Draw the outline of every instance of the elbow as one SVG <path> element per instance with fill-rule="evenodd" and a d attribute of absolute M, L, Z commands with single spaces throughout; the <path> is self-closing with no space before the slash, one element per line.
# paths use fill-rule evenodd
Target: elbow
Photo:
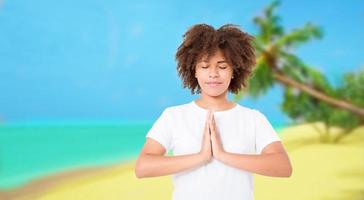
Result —
<path fill-rule="evenodd" d="M 134 172 L 134 173 L 136 177 L 137 178 L 139 179 L 144 178 L 146 177 L 144 168 L 142 164 L 142 162 L 141 164 L 139 160 L 138 160 L 135 167 Z"/>
<path fill-rule="evenodd" d="M 290 160 L 287 156 L 286 162 L 285 160 L 285 164 L 283 169 L 284 169 L 282 173 L 283 176 L 281 177 L 285 177 L 288 178 L 292 176 L 293 170 L 293 168 Z"/>
<path fill-rule="evenodd" d="M 292 173 L 292 170 L 287 170 L 283 176 L 283 177 L 287 178 L 291 177 Z"/>
<path fill-rule="evenodd" d="M 136 171 L 135 174 L 136 178 L 141 179 L 141 178 L 145 178 L 145 176 L 141 174 L 141 173 Z"/>
<path fill-rule="evenodd" d="M 141 171 L 138 167 L 139 166 L 136 166 L 134 171 L 136 178 L 140 179 L 143 178 L 143 175 Z"/>
<path fill-rule="evenodd" d="M 141 178 L 145 178 L 148 176 L 146 175 L 144 170 L 140 169 L 140 167 L 136 167 L 135 170 L 135 174 L 136 178 L 141 179 Z"/>
<path fill-rule="evenodd" d="M 284 176 L 282 177 L 287 177 L 288 178 L 292 176 L 293 170 L 291 164 L 289 164 L 287 168 L 285 170 Z"/>
<path fill-rule="evenodd" d="M 286 164 L 288 165 L 281 166 L 278 168 L 277 169 L 277 170 L 273 176 L 277 177 L 288 178 L 292 176 L 293 171 L 292 167 L 290 163 Z"/>

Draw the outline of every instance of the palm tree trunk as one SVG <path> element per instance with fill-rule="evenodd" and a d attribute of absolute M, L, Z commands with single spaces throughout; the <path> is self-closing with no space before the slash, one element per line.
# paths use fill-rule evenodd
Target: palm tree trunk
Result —
<path fill-rule="evenodd" d="M 364 108 L 359 107 L 349 102 L 343 100 L 339 100 L 329 96 L 306 85 L 298 82 L 282 74 L 277 71 L 274 71 L 273 76 L 278 81 L 286 86 L 290 86 L 300 90 L 310 95 L 311 96 L 323 101 L 331 105 L 351 112 L 358 115 L 362 118 L 364 119 Z"/>

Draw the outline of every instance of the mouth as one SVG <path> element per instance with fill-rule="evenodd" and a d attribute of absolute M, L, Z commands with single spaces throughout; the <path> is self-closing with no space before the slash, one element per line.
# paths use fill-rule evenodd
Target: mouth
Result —
<path fill-rule="evenodd" d="M 210 82 L 206 82 L 207 85 L 211 87 L 215 87 L 220 85 L 223 83 L 221 82 L 216 81 L 212 81 Z"/>

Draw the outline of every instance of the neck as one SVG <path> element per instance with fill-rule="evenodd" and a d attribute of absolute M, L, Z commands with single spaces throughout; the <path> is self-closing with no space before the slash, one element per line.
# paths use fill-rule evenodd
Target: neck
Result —
<path fill-rule="evenodd" d="M 230 102 L 227 97 L 227 92 L 224 93 L 224 94 L 215 97 L 207 95 L 203 93 L 201 93 L 200 98 L 195 101 L 197 104 L 204 108 L 211 110 L 215 110 L 215 111 L 227 109 L 233 107 L 234 103 Z"/>

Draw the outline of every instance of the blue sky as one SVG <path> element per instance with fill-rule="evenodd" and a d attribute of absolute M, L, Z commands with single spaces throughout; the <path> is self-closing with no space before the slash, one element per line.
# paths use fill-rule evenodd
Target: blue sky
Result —
<path fill-rule="evenodd" d="M 253 34 L 257 31 L 252 21 L 270 1 L 133 1 L 126 2 L 114 0 L 104 1 L 99 0 L 79 1 L 52 1 L 40 0 L 36 1 L 0 0 L 0 121 L 13 122 L 79 120 L 125 120 L 129 121 L 154 120 L 166 107 L 190 102 L 198 97 L 191 95 L 187 89 L 183 89 L 176 72 L 174 56 L 177 48 L 181 42 L 183 33 L 192 25 L 198 23 L 206 23 L 218 27 L 226 23 L 239 24 L 244 30 Z M 317 68 L 326 74 L 331 82 L 337 83 L 344 72 L 357 70 L 364 65 L 364 2 L 360 0 L 344 1 L 313 0 L 305 1 L 293 1 L 282 1 L 278 11 L 287 30 L 301 26 L 310 21 L 322 27 L 324 31 L 323 39 L 310 42 L 297 49 L 296 53 L 308 64 Z M 290 120 L 279 110 L 279 105 L 282 100 L 282 90 L 278 84 L 266 94 L 258 99 L 243 99 L 240 104 L 260 110 L 274 123 L 283 123 Z"/>

